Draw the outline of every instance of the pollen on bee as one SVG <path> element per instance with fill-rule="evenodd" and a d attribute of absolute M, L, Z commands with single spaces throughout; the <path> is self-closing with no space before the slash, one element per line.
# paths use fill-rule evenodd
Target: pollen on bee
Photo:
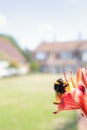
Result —
<path fill-rule="evenodd" d="M 56 81 L 56 82 L 54 83 L 59 85 L 60 83 Z"/>

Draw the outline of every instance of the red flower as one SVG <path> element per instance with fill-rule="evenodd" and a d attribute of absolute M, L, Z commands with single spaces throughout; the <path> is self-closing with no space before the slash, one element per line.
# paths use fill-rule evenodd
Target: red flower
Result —
<path fill-rule="evenodd" d="M 69 78 L 66 78 L 66 74 L 64 74 L 64 79 L 61 79 L 57 80 L 55 84 L 54 85 L 55 92 L 56 94 L 56 98 L 57 102 L 53 103 L 57 105 L 58 109 L 55 113 L 54 111 L 55 114 L 59 112 L 59 111 L 68 110 L 81 109 L 81 111 L 85 114 L 83 115 L 87 116 L 87 72 L 84 68 L 80 68 L 77 70 L 76 77 L 76 85 L 74 82 L 72 78 L 72 72 L 70 72 L 70 74 Z"/>

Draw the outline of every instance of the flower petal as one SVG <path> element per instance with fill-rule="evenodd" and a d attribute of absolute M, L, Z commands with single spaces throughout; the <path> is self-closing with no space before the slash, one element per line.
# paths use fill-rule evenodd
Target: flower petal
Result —
<path fill-rule="evenodd" d="M 87 88 L 87 74 L 85 68 L 82 68 L 82 80 L 86 88 Z"/>
<path fill-rule="evenodd" d="M 71 93 L 67 93 L 63 95 L 62 100 L 62 101 L 59 105 L 59 109 L 63 110 L 67 110 L 78 109 L 80 108 L 78 104 L 74 101 Z"/>
<path fill-rule="evenodd" d="M 81 84 L 81 85 L 78 86 L 77 89 L 76 88 L 73 94 L 74 99 L 76 103 L 80 106 L 80 108 L 84 113 L 87 117 L 87 95 L 85 87 Z"/>
<path fill-rule="evenodd" d="M 55 114 L 59 112 L 60 111 L 67 110 L 68 110 L 80 109 L 80 106 L 73 100 L 72 95 L 71 93 L 66 93 L 62 95 L 62 97 L 61 102 L 57 104 L 57 103 L 54 104 L 58 105 L 58 111 L 56 112 L 55 113 Z"/>
<path fill-rule="evenodd" d="M 76 78 L 77 86 L 80 81 L 81 83 L 82 75 L 82 69 L 80 67 L 77 71 L 76 76 Z"/>

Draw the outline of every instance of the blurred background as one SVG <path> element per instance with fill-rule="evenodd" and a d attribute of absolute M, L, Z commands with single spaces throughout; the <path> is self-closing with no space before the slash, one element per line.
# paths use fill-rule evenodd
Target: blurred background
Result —
<path fill-rule="evenodd" d="M 77 111 L 70 111 L 62 112 L 57 115 L 52 114 L 58 108 L 52 104 L 55 100 L 54 83 L 58 78 L 63 78 L 63 72 L 69 73 L 72 68 L 73 74 L 73 78 L 75 78 L 75 74 L 78 67 L 83 67 L 87 68 L 87 28 L 86 30 L 87 24 L 87 19 L 86 15 L 87 9 L 87 1 L 85 0 L 39 0 L 12 0 L 14 1 L 8 0 L 0 0 L 0 118 L 0 129 L 3 130 L 64 130 L 79 130 L 86 129 L 87 123 L 87 119 L 83 118 L 79 120 L 79 115 Z"/>

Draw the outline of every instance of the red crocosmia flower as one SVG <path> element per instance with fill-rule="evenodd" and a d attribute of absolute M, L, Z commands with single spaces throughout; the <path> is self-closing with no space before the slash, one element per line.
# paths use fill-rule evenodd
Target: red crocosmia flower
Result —
<path fill-rule="evenodd" d="M 77 70 L 76 77 L 76 82 L 75 84 L 72 78 L 72 72 L 70 72 L 70 74 L 68 78 L 66 78 L 66 74 L 64 72 L 64 79 L 59 79 L 55 82 L 54 87 L 54 88 L 56 95 L 56 101 L 58 101 L 53 103 L 56 105 L 57 105 L 58 109 L 55 113 L 54 111 L 54 114 L 58 113 L 60 111 L 67 110 L 71 110 L 80 109 L 82 111 L 83 115 L 87 116 L 87 72 L 84 68 L 80 68 Z"/>

